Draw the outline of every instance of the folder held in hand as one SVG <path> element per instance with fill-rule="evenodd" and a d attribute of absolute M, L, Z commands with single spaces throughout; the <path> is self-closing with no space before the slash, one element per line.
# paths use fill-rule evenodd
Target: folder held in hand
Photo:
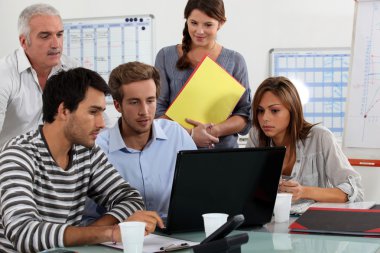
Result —
<path fill-rule="evenodd" d="M 177 122 L 186 128 L 193 129 L 193 125 L 189 124 L 184 120 L 187 118 L 204 123 L 212 123 L 217 124 L 224 121 L 228 118 L 246 89 L 224 69 L 218 64 L 210 58 L 207 55 L 195 70 L 176 98 L 166 112 L 166 116 Z"/>

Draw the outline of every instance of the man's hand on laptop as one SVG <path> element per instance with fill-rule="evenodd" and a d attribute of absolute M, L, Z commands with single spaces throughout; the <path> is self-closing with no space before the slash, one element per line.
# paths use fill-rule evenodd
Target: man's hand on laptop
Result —
<path fill-rule="evenodd" d="M 127 221 L 139 221 L 144 222 L 146 223 L 145 232 L 146 235 L 151 233 L 155 231 L 156 226 L 163 228 L 165 227 L 163 222 L 157 212 L 153 211 L 141 211 L 139 210 L 127 218 Z"/>

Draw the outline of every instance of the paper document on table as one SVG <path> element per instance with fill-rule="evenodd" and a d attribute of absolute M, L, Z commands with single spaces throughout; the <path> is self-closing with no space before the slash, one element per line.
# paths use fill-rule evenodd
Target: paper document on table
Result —
<path fill-rule="evenodd" d="M 305 201 L 307 202 L 302 202 L 295 204 L 292 205 L 290 213 L 293 214 L 302 214 L 310 207 L 332 208 L 339 208 L 358 209 L 368 209 L 372 208 L 375 204 L 375 202 L 373 201 L 352 202 L 344 203 L 333 203 L 319 202 L 315 202 Z"/>
<path fill-rule="evenodd" d="M 143 253 L 163 252 L 162 247 L 174 246 L 184 244 L 186 244 L 190 246 L 198 245 L 199 243 L 200 242 L 195 242 L 184 240 L 154 234 L 150 234 L 144 237 Z M 101 243 L 103 245 L 119 249 L 123 249 L 123 247 L 122 243 L 113 244 L 112 242 Z"/>
<path fill-rule="evenodd" d="M 212 123 L 217 124 L 224 121 L 228 118 L 246 89 L 224 69 L 209 57 L 206 57 L 195 70 L 168 109 L 165 114 L 170 118 L 187 128 L 193 128 L 193 126 L 185 121 L 186 118 L 201 122 L 202 123 Z"/>

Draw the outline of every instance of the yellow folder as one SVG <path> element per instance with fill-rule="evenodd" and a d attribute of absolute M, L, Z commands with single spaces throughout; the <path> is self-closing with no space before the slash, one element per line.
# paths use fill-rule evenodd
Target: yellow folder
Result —
<path fill-rule="evenodd" d="M 217 63 L 207 56 L 198 66 L 181 91 L 172 103 L 166 112 L 166 116 L 177 122 L 183 126 L 190 129 L 195 127 L 184 120 L 187 118 L 192 119 L 204 123 L 212 123 L 216 124 L 222 122 L 228 118 L 242 95 L 245 91 L 245 88 L 224 69 Z"/>

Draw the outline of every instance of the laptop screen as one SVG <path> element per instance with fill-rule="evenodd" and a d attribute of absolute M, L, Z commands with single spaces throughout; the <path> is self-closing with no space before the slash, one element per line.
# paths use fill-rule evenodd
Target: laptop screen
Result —
<path fill-rule="evenodd" d="M 269 147 L 263 148 L 217 149 L 210 149 L 187 151 L 180 151 L 177 156 L 176 166 L 166 226 L 168 232 L 194 231 L 203 229 L 203 223 L 202 214 L 215 212 L 228 214 L 232 216 L 238 214 L 245 214 L 245 226 L 262 225 L 270 221 L 272 215 L 286 147 Z"/>

